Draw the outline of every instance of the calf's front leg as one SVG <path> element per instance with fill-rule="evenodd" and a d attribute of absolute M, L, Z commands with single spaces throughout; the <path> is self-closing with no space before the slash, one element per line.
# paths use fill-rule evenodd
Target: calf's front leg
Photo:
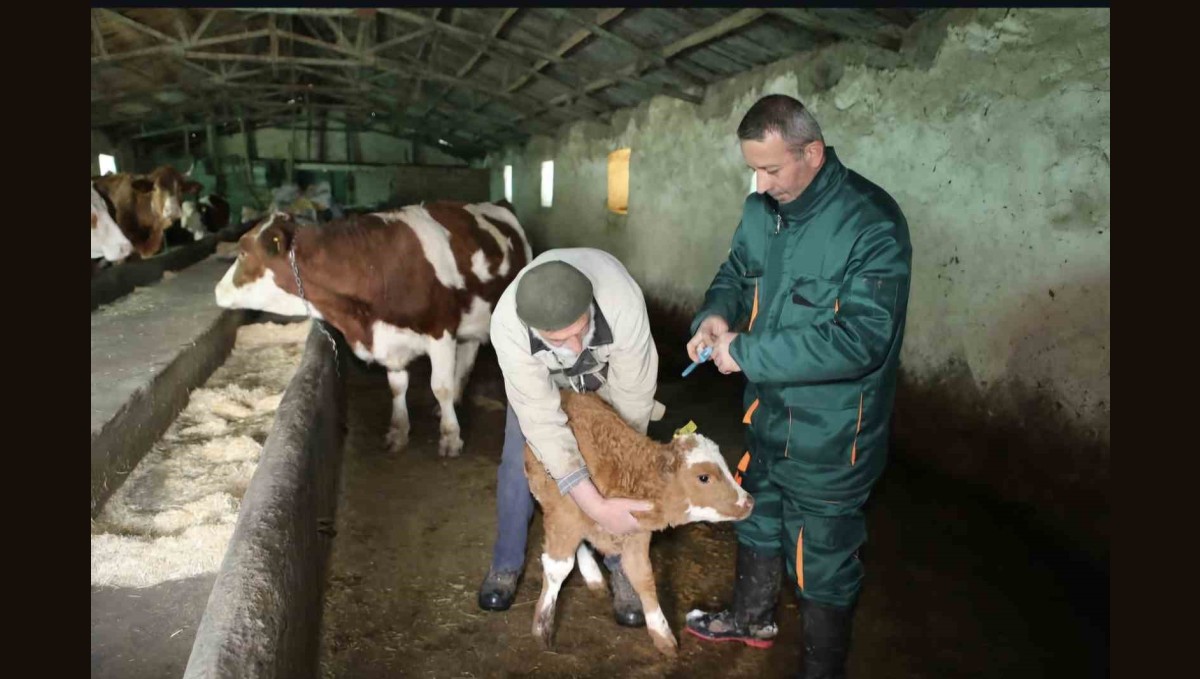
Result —
<path fill-rule="evenodd" d="M 677 652 L 677 642 L 661 609 L 657 596 L 652 567 L 649 557 L 650 532 L 634 534 L 627 542 L 621 554 L 621 565 L 638 595 L 642 603 L 647 629 L 657 649 L 666 656 L 675 657 Z"/>

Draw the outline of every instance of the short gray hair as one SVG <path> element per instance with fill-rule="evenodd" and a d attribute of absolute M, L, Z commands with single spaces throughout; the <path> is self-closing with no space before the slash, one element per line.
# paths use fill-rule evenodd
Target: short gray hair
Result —
<path fill-rule="evenodd" d="M 815 118 L 802 102 L 790 96 L 779 94 L 772 94 L 760 98 L 746 113 L 737 129 L 737 137 L 743 141 L 750 140 L 761 141 L 771 132 L 778 133 L 787 144 L 790 151 L 794 154 L 799 152 L 804 146 L 813 141 L 824 141 L 820 127 Z"/>

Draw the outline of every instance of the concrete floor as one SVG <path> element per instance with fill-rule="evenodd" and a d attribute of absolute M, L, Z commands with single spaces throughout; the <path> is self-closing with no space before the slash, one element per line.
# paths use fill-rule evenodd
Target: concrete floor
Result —
<path fill-rule="evenodd" d="M 91 313 L 91 413 L 93 440 L 108 427 L 118 426 L 131 408 L 158 407 L 164 386 L 161 377 L 189 354 L 195 354 L 194 345 L 228 319 L 228 312 L 216 306 L 212 291 L 230 263 L 211 258 Z M 91 593 L 91 677 L 132 679 L 182 676 L 216 573 L 142 589 L 93 587 Z M 185 360 L 189 367 L 187 374 L 208 369 Z M 165 429 L 172 417 L 168 412 L 165 419 L 152 423 Z M 141 431 L 116 437 L 121 440 L 139 438 Z M 112 463 L 125 465 L 130 460 L 122 459 Z M 236 329 L 236 317 L 229 327 Z M 128 426 L 136 429 L 140 421 Z"/>

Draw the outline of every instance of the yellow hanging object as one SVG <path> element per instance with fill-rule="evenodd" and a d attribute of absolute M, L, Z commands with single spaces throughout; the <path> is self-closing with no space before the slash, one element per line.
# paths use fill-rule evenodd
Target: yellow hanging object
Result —
<path fill-rule="evenodd" d="M 674 438 L 688 435 L 696 432 L 697 427 L 694 421 L 689 421 L 686 425 L 678 429 L 674 433 Z"/>

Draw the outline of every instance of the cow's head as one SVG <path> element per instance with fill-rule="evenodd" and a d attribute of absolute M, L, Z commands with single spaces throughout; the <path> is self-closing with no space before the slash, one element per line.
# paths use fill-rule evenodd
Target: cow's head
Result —
<path fill-rule="evenodd" d="M 194 193 L 202 189 L 202 184 L 189 180 L 190 168 L 187 175 L 179 173 L 173 166 L 161 166 L 150 173 L 146 178 L 152 183 L 151 208 L 155 216 L 163 221 L 164 227 L 182 216 L 181 201 L 181 195 Z"/>
<path fill-rule="evenodd" d="M 217 286 L 215 291 L 217 304 L 224 308 L 237 308 L 261 310 L 288 316 L 308 316 L 308 309 L 302 298 L 288 291 L 297 289 L 292 279 L 292 270 L 288 255 L 297 225 L 287 214 L 273 213 L 242 236 L 239 241 L 237 259 Z"/>
<path fill-rule="evenodd" d="M 666 502 L 663 508 L 667 514 L 664 518 L 673 526 L 699 521 L 715 522 L 743 520 L 750 515 L 754 505 L 753 498 L 734 480 L 716 443 L 699 434 L 689 434 L 676 438 L 667 445 L 666 466 L 664 472 L 667 477 Z"/>
<path fill-rule="evenodd" d="M 133 246 L 112 217 L 107 202 L 92 184 L 91 189 L 91 259 L 102 257 L 110 261 L 117 262 L 121 261 L 130 255 L 133 250 Z"/>

